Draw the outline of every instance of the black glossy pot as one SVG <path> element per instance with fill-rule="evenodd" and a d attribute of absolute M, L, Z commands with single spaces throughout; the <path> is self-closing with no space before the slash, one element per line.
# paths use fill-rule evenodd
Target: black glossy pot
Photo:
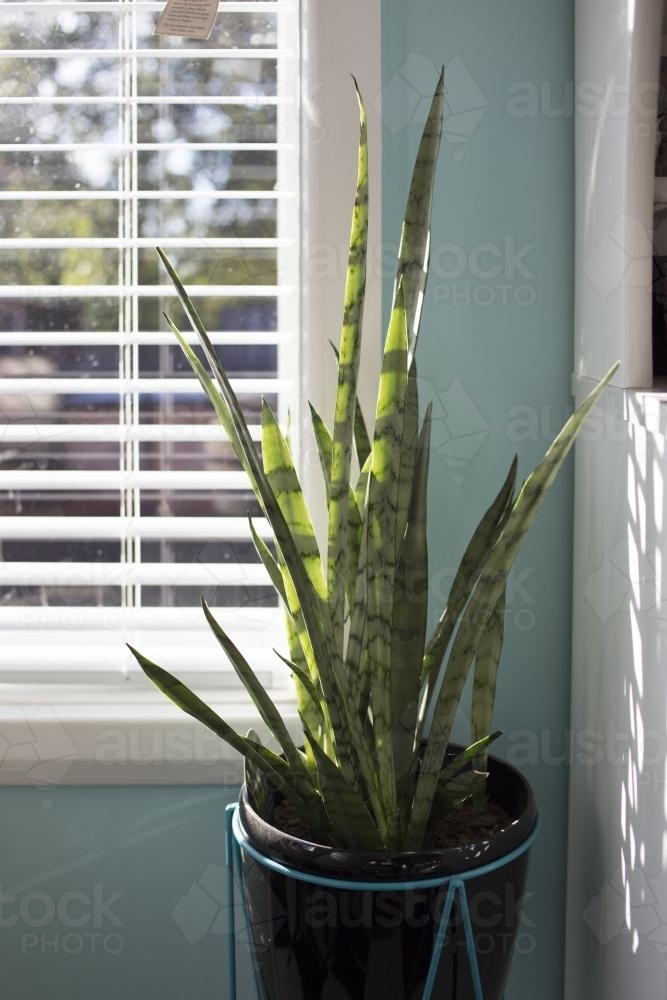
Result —
<path fill-rule="evenodd" d="M 421 1000 L 447 886 L 413 889 L 351 890 L 311 884 L 272 870 L 242 851 L 244 898 L 261 1000 Z M 335 849 L 301 840 L 268 824 L 251 808 L 244 787 L 239 802 L 240 823 L 250 843 L 262 855 L 289 867 L 323 877 L 367 882 L 397 882 L 442 877 L 483 867 L 513 853 L 533 833 L 537 816 L 532 790 L 518 771 L 496 758 L 490 758 L 489 790 L 492 800 L 502 805 L 514 822 L 487 840 L 464 847 L 391 856 Z M 519 922 L 518 904 L 524 892 L 529 850 L 505 864 L 465 881 L 485 1000 L 502 1000 Z M 454 904 L 433 994 L 439 1000 L 475 1000 L 461 916 Z"/>

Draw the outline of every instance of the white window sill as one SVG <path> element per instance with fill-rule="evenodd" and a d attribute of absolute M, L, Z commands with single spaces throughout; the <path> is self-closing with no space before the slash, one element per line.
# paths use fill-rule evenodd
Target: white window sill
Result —
<path fill-rule="evenodd" d="M 62 691 L 34 686 L 4 685 L 0 713 L 0 786 L 28 786 L 44 788 L 71 785 L 239 785 L 243 779 L 241 757 L 202 725 L 180 711 L 157 694 L 149 701 L 132 694 L 126 698 L 101 691 L 67 702 Z M 221 706 L 219 692 L 206 700 L 241 734 L 253 726 L 265 740 L 267 731 L 248 703 L 237 702 Z M 298 738 L 299 726 L 294 706 L 284 705 L 282 709 L 293 735 Z"/>

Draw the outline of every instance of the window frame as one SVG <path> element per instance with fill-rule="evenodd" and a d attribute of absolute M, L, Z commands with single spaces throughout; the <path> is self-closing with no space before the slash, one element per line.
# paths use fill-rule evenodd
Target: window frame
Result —
<path fill-rule="evenodd" d="M 300 162 L 301 204 L 300 289 L 295 309 L 300 315 L 300 398 L 311 400 L 324 415 L 332 411 L 335 384 L 333 362 L 328 366 L 329 340 L 338 338 L 344 276 L 344 251 L 348 243 L 350 198 L 354 188 L 355 150 L 358 132 L 350 74 L 356 75 L 369 109 L 369 148 L 373 189 L 369 241 L 379 251 L 381 240 L 381 112 L 381 0 L 370 0 L 362 5 L 340 0 L 335 10 L 317 0 L 300 0 L 302 157 Z M 11 751 L 0 757 L 0 785 L 121 784 L 237 784 L 242 778 L 241 760 L 234 751 L 155 692 L 128 685 L 126 690 L 101 686 L 73 692 L 71 688 L 29 683 L 0 684 L 0 741 L 5 739 Z M 373 412 L 381 341 L 370 332 L 381 330 L 381 274 L 378 266 L 370 266 L 364 315 L 366 328 L 359 393 L 366 412 Z M 293 434 L 305 491 L 311 501 L 318 536 L 326 535 L 322 489 L 318 464 L 303 413 L 293 416 Z M 225 718 L 241 732 L 252 726 L 266 733 L 251 706 L 234 698 L 224 709 Z M 279 705 L 295 736 L 300 731 L 294 700 L 281 693 Z M 312 263 L 324 248 L 333 248 L 336 265 L 314 273 Z M 198 691 L 215 705 L 221 709 L 221 692 Z M 277 624 L 282 631 L 282 617 L 277 615 Z M 378 251 L 370 259 L 382 260 Z"/>

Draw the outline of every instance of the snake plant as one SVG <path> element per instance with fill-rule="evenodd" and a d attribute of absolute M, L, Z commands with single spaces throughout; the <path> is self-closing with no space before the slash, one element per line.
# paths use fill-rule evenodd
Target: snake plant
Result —
<path fill-rule="evenodd" d="M 261 408 L 261 456 L 257 451 L 231 384 L 192 302 L 164 252 L 157 250 L 203 350 L 204 364 L 168 316 L 169 323 L 239 459 L 274 534 L 271 548 L 249 523 L 254 545 L 285 609 L 288 655 L 303 736 L 296 741 L 248 662 L 202 600 L 205 617 L 276 743 L 273 750 L 253 730 L 243 737 L 174 676 L 132 649 L 143 671 L 164 694 L 244 756 L 248 789 L 261 809 L 267 799 L 260 792 L 270 786 L 290 804 L 318 841 L 357 850 L 420 850 L 431 821 L 484 789 L 487 747 L 499 733 L 492 731 L 492 712 L 503 637 L 506 580 L 527 531 L 585 419 L 615 369 L 610 371 L 569 419 L 535 469 L 516 492 L 517 458 L 468 544 L 433 633 L 427 638 L 427 601 L 414 598 L 414 581 L 428 579 L 427 490 L 431 420 L 430 406 L 419 420 L 416 349 L 428 267 L 432 192 L 443 118 L 443 79 L 441 75 L 428 115 L 412 176 L 400 244 L 391 315 L 384 348 L 374 425 L 369 431 L 356 397 L 366 272 L 368 217 L 368 156 L 366 115 L 361 97 L 358 170 L 338 359 L 337 391 L 331 429 L 311 405 L 312 424 L 326 487 L 328 514 L 326 552 L 321 551 L 286 437 L 266 401 Z M 453 758 L 448 750 L 455 715 L 469 672 L 473 671 L 471 746 Z"/>

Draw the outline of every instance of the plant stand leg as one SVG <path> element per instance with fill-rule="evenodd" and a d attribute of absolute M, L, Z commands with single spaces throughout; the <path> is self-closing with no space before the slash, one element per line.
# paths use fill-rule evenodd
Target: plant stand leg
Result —
<path fill-rule="evenodd" d="M 464 926 L 466 945 L 473 983 L 475 1000 L 484 1000 L 471 920 L 464 880 L 454 878 L 449 882 L 447 894 L 441 915 L 422 1000 L 431 1000 L 445 940 L 448 925 L 455 897 L 458 897 L 459 908 Z"/>
<path fill-rule="evenodd" d="M 465 884 L 463 881 L 457 879 L 453 881 L 458 894 L 460 910 L 462 916 L 467 946 L 468 955 L 475 994 L 475 1000 L 483 1000 L 483 995 L 478 962 Z"/>
<path fill-rule="evenodd" d="M 229 1000 L 236 1000 L 236 986 L 237 982 L 236 965 L 236 938 L 234 890 L 235 882 L 235 838 L 233 834 L 232 824 L 236 805 L 234 803 L 226 805 L 226 832 L 225 853 L 228 876 L 227 887 L 227 903 L 228 915 L 227 938 L 228 982 L 228 994 Z"/>
<path fill-rule="evenodd" d="M 448 885 L 447 894 L 444 906 L 441 914 L 426 982 L 423 995 L 421 1000 L 431 1000 L 446 934 L 455 894 L 455 885 L 452 880 Z"/>

